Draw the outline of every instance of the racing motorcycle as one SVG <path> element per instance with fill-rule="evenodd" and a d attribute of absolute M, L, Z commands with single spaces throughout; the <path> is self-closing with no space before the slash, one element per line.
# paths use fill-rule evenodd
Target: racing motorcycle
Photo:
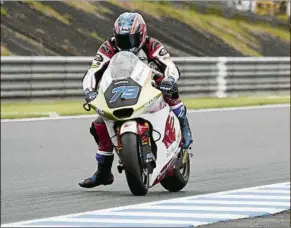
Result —
<path fill-rule="evenodd" d="M 171 192 L 177 192 L 184 188 L 188 182 L 190 171 L 190 149 L 181 149 L 182 143 L 182 136 L 179 121 L 163 98 L 162 93 L 155 84 L 153 78 L 154 74 L 152 69 L 132 52 L 122 51 L 114 55 L 109 64 L 99 84 L 98 96 L 92 101 L 82 106 L 88 111 L 94 109 L 98 115 L 102 116 L 106 125 L 109 134 L 116 153 L 119 158 L 119 163 L 117 167 L 119 172 L 125 171 L 128 187 L 133 195 L 147 195 L 148 189 L 160 183 L 167 190 Z"/>

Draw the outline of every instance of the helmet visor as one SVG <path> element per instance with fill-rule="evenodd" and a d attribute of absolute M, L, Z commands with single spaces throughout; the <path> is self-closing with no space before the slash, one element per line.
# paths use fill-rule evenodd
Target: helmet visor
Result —
<path fill-rule="evenodd" d="M 140 43 L 140 34 L 138 33 L 134 34 L 115 34 L 116 44 L 120 49 L 124 50 L 128 50 L 130 49 L 139 47 Z"/>

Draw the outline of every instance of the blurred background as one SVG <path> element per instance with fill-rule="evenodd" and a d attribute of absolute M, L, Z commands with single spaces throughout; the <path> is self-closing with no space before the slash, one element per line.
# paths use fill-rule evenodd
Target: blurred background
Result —
<path fill-rule="evenodd" d="M 125 11 L 136 11 L 142 13 L 148 25 L 148 34 L 160 40 L 166 45 L 173 56 L 290 56 L 290 1 L 167 1 L 142 1 L 137 2 L 131 1 L 93 1 L 70 0 L 66 1 L 1 1 L 1 55 L 44 56 L 91 56 L 95 55 L 97 48 L 103 41 L 111 36 L 113 24 L 118 15 Z"/>
<path fill-rule="evenodd" d="M 100 45 L 107 39 L 111 37 L 114 22 L 120 13 L 127 11 L 136 11 L 143 15 L 148 27 L 148 35 L 160 40 L 168 50 L 182 73 L 179 82 L 180 92 L 184 97 L 195 98 L 201 97 L 216 98 L 251 96 L 264 96 L 257 103 L 275 103 L 279 96 L 288 96 L 284 101 L 290 103 L 290 1 L 238 1 L 234 0 L 220 1 L 93 1 L 69 0 L 65 1 L 1 1 L 1 101 L 7 102 L 47 100 L 55 101 L 61 99 L 73 99 L 80 101 L 83 97 L 82 84 L 81 80 L 84 74 L 89 68 L 95 54 Z M 17 112 L 8 104 L 4 104 L 4 110 L 8 113 Z M 270 101 L 267 97 L 278 96 Z M 191 107 L 193 103 L 192 99 L 189 103 Z M 246 102 L 253 104 L 254 100 Z"/>

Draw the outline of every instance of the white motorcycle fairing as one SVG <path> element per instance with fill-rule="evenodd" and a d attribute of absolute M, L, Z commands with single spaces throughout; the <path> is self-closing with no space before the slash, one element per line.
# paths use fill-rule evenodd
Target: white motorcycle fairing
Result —
<path fill-rule="evenodd" d="M 152 187 L 161 181 L 169 169 L 174 167 L 177 157 L 181 150 L 182 138 L 179 120 L 171 110 L 168 104 L 165 103 L 161 91 L 152 86 L 152 81 L 153 73 L 151 68 L 140 60 L 133 54 L 129 52 L 118 52 L 111 60 L 107 69 L 104 73 L 99 86 L 99 93 L 96 99 L 89 104 L 98 114 L 102 116 L 106 125 L 109 135 L 114 146 L 117 147 L 119 142 L 118 137 L 120 138 L 124 133 L 132 133 L 141 136 L 141 128 L 143 127 L 136 119 L 142 119 L 151 123 L 152 129 L 152 135 L 157 146 L 156 161 L 155 159 L 156 166 L 153 171 L 149 176 L 148 187 Z M 118 136 L 115 127 L 120 122 L 120 132 Z M 118 154 L 116 147 L 115 152 Z M 122 90 L 121 92 L 115 92 Z"/>
<path fill-rule="evenodd" d="M 168 105 L 165 106 L 165 107 L 158 111 L 154 113 L 150 114 L 143 114 L 139 116 L 144 119 L 149 121 L 152 125 L 154 130 L 160 133 L 160 139 L 156 141 L 157 148 L 156 167 L 150 177 L 149 188 L 156 184 L 167 170 L 168 167 L 180 151 L 181 147 L 180 148 L 180 143 L 182 139 L 179 121 Z M 126 132 L 131 132 L 138 135 L 138 125 L 136 121 L 130 120 L 122 124 L 121 129 L 120 135 Z M 169 140 L 169 134 L 171 130 L 174 132 L 174 137 L 175 137 L 174 141 Z M 166 143 L 168 143 L 170 147 L 166 148 Z"/>

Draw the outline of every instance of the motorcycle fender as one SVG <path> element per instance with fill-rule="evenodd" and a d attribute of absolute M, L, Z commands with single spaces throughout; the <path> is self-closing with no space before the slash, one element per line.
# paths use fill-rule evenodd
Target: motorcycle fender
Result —
<path fill-rule="evenodd" d="M 128 121 L 127 121 L 122 124 L 120 131 L 120 135 L 122 135 L 127 132 L 131 132 L 132 133 L 137 134 L 137 122 L 132 120 Z"/>

